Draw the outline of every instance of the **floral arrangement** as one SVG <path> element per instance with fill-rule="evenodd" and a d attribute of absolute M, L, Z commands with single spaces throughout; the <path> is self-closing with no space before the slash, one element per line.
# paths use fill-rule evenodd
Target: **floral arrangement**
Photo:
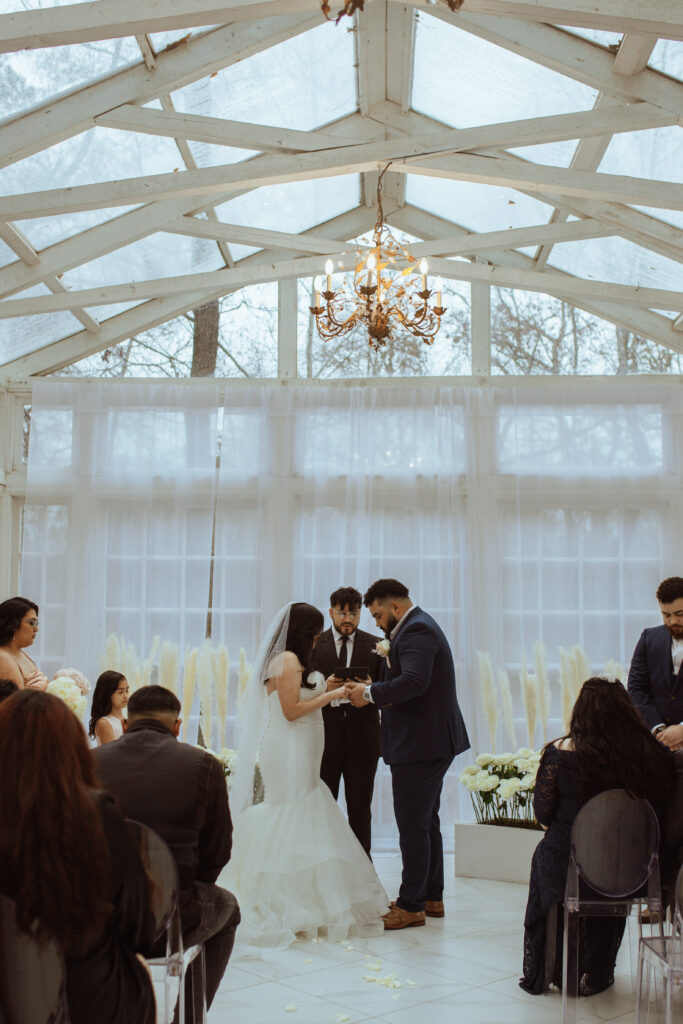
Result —
<path fill-rule="evenodd" d="M 46 686 L 46 692 L 64 701 L 79 719 L 82 719 L 85 713 L 87 702 L 86 697 L 77 683 L 69 676 L 59 674 Z"/>
<path fill-rule="evenodd" d="M 219 752 L 199 744 L 200 749 L 205 750 L 217 759 L 221 765 L 226 779 L 226 784 L 230 787 L 230 778 L 235 769 L 237 758 L 236 751 L 230 748 L 223 747 Z"/>
<path fill-rule="evenodd" d="M 65 668 L 60 670 L 53 676 L 53 680 L 62 679 L 70 681 L 76 684 L 83 696 L 87 696 L 91 689 L 88 679 L 80 672 L 73 668 Z"/>
<path fill-rule="evenodd" d="M 465 768 L 459 778 L 461 782 L 470 792 L 477 822 L 483 824 L 495 824 L 534 829 L 539 829 L 533 814 L 533 793 L 541 754 L 528 748 L 520 748 L 514 753 L 493 754 L 484 752 L 476 758 L 476 763 Z"/>

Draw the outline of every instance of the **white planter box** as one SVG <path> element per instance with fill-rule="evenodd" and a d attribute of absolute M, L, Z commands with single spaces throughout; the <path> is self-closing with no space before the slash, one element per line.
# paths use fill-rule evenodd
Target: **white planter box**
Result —
<path fill-rule="evenodd" d="M 495 825 L 469 824 L 455 824 L 455 876 L 469 877 L 511 882 L 528 883 L 533 852 L 544 833 L 540 831 Z"/>

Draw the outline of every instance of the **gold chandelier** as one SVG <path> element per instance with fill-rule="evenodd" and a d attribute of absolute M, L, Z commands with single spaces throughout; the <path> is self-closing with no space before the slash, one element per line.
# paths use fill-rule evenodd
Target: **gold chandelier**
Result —
<path fill-rule="evenodd" d="M 418 290 L 414 259 L 408 250 L 397 241 L 384 221 L 382 202 L 382 182 L 390 163 L 378 175 L 377 194 L 378 217 L 374 227 L 372 244 L 368 253 L 356 239 L 356 255 L 353 281 L 350 287 L 343 284 L 339 290 L 332 290 L 332 277 L 335 271 L 331 258 L 325 263 L 326 289 L 322 290 L 322 279 L 316 276 L 314 283 L 315 304 L 309 308 L 315 319 L 319 336 L 325 340 L 347 334 L 360 324 L 367 327 L 369 345 L 376 349 L 386 344 L 397 324 L 427 344 L 431 344 L 439 330 L 445 309 L 442 305 L 442 285 L 440 279 L 435 280 L 434 292 L 427 288 L 428 263 L 424 258 L 419 265 L 420 286 Z M 435 291 L 436 299 L 432 306 L 429 301 Z"/>

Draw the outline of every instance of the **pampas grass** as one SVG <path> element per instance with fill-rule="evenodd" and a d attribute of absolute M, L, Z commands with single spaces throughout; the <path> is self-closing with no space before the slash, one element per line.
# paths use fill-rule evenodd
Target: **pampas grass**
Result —
<path fill-rule="evenodd" d="M 199 685 L 200 701 L 200 713 L 203 739 L 205 746 L 211 748 L 212 727 L 213 723 L 213 700 L 214 678 L 211 640 L 206 639 L 201 647 L 197 659 L 197 680 Z"/>
<path fill-rule="evenodd" d="M 155 636 L 152 641 L 149 653 L 142 666 L 142 686 L 150 686 L 152 669 L 160 647 L 161 640 L 159 636 Z"/>
<path fill-rule="evenodd" d="M 159 648 L 158 670 L 159 684 L 170 690 L 178 697 L 179 659 L 179 649 L 178 645 L 169 641 L 164 641 Z"/>
<path fill-rule="evenodd" d="M 560 667 L 560 680 L 562 715 L 563 725 L 566 734 L 569 730 L 571 716 L 575 700 L 574 694 L 575 680 L 575 669 L 571 653 L 561 646 L 559 649 Z"/>
<path fill-rule="evenodd" d="M 572 651 L 575 667 L 575 675 L 576 681 L 575 700 L 578 694 L 585 681 L 592 676 L 592 671 L 590 661 L 586 652 L 580 645 L 575 645 Z"/>
<path fill-rule="evenodd" d="M 106 639 L 104 649 L 99 659 L 100 667 L 100 673 L 109 670 L 121 671 L 121 667 L 123 663 L 122 650 L 122 641 L 117 634 L 109 634 Z"/>
<path fill-rule="evenodd" d="M 534 659 L 538 713 L 542 727 L 544 745 L 547 741 L 547 729 L 550 710 L 551 697 L 547 666 L 546 652 L 545 645 L 538 640 L 534 646 Z"/>
<path fill-rule="evenodd" d="M 122 671 L 128 681 L 131 693 L 135 692 L 142 684 L 142 664 L 132 643 L 126 644 L 122 639 L 123 667 L 119 670 Z"/>
<path fill-rule="evenodd" d="M 238 680 L 238 695 L 237 699 L 238 713 L 241 714 L 244 702 L 246 692 L 246 688 L 250 673 L 250 667 L 247 662 L 245 652 L 241 647 L 239 655 Z"/>
<path fill-rule="evenodd" d="M 604 665 L 604 676 L 610 679 L 619 680 L 622 684 L 626 685 L 627 674 L 624 666 L 612 658 Z"/>
<path fill-rule="evenodd" d="M 508 675 L 504 670 L 499 670 L 498 675 L 498 685 L 501 697 L 503 721 L 506 731 L 510 739 L 513 751 L 517 748 L 517 742 L 514 723 L 513 710 L 510 683 Z"/>
<path fill-rule="evenodd" d="M 478 650 L 477 655 L 479 671 L 479 679 L 483 704 L 489 728 L 491 751 L 495 753 L 495 742 L 499 711 L 490 654 Z"/>
<path fill-rule="evenodd" d="M 183 723 L 183 738 L 186 739 L 189 719 L 194 701 L 195 687 L 197 671 L 198 648 L 186 648 L 183 678 L 182 711 Z"/>
<path fill-rule="evenodd" d="M 527 724 L 529 743 L 529 747 L 534 749 L 534 737 L 538 711 L 537 706 L 536 684 L 535 677 L 528 674 L 526 660 L 526 656 L 523 654 L 520 672 L 520 683 Z"/>
<path fill-rule="evenodd" d="M 212 657 L 215 688 L 216 707 L 218 718 L 219 737 L 220 741 L 219 749 L 223 749 L 226 745 L 226 724 L 228 704 L 229 672 L 229 653 L 225 645 L 221 644 L 212 653 Z"/>

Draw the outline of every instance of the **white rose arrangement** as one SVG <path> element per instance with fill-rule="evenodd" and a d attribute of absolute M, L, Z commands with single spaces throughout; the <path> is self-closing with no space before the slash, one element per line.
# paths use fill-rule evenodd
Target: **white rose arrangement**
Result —
<path fill-rule="evenodd" d="M 493 754 L 484 752 L 476 758 L 476 763 L 465 768 L 459 778 L 461 782 L 470 792 L 477 822 L 484 824 L 496 824 L 535 829 L 539 828 L 533 814 L 533 794 L 537 770 L 541 754 L 529 748 L 521 748 L 514 753 Z"/>
<path fill-rule="evenodd" d="M 374 653 L 385 659 L 388 667 L 392 667 L 389 660 L 389 653 L 391 641 L 388 639 L 378 641 L 372 653 Z"/>
<path fill-rule="evenodd" d="M 80 720 L 84 716 L 87 704 L 86 697 L 81 687 L 71 675 L 58 673 L 46 687 L 46 692 L 62 700 L 74 713 Z M 80 677 L 87 683 L 85 677 Z"/>

